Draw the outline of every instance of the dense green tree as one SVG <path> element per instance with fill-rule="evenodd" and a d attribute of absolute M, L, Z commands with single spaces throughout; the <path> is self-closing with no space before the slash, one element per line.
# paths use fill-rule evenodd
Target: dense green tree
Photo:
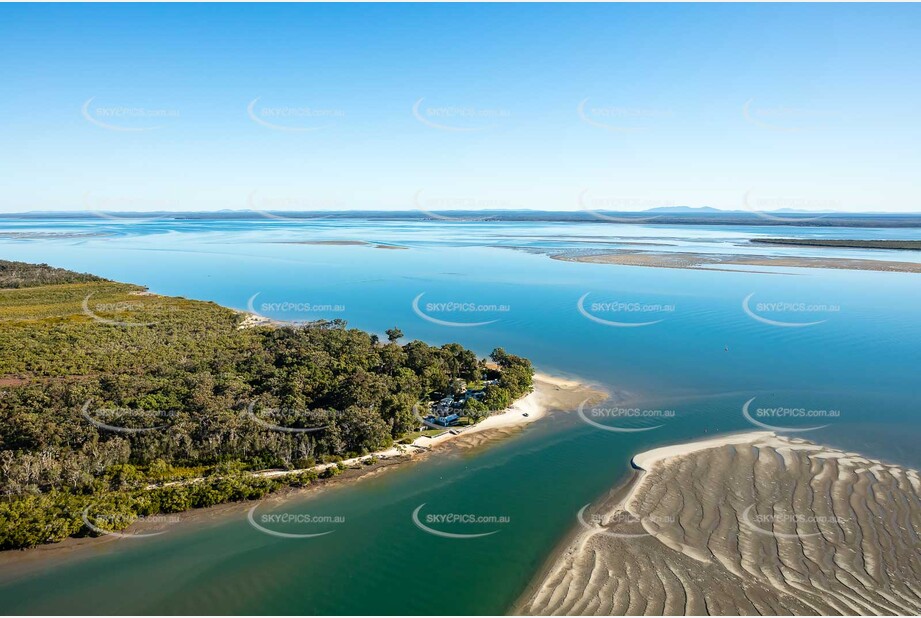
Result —
<path fill-rule="evenodd" d="M 120 526 L 146 514 L 171 512 L 264 495 L 279 484 L 250 472 L 267 468 L 294 469 L 383 449 L 418 426 L 413 407 L 480 382 L 486 369 L 474 353 L 455 343 L 434 347 L 420 341 L 397 344 L 403 333 L 397 328 L 388 330 L 388 344 L 337 319 L 298 326 L 240 328 L 243 315 L 210 303 L 147 294 L 142 288 L 42 266 L 0 261 L 0 366 L 0 548 L 25 547 L 87 532 L 79 513 L 91 503 L 111 510 Z M 483 403 L 468 400 L 467 414 L 476 420 L 504 408 L 531 389 L 531 363 L 497 348 L 490 357 L 501 369 L 487 372 L 500 380 L 487 388 Z M 310 483 L 309 474 L 290 483 Z M 122 327 L 105 321 L 134 323 Z"/>
<path fill-rule="evenodd" d="M 489 416 L 489 409 L 486 404 L 473 398 L 469 398 L 465 403 L 464 408 L 464 412 L 469 419 L 474 422 L 477 422 Z"/>

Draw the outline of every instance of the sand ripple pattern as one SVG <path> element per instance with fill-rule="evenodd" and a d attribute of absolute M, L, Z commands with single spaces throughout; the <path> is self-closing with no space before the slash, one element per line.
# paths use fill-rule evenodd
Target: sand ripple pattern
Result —
<path fill-rule="evenodd" d="M 584 615 L 778 615 L 918 615 L 921 611 L 921 483 L 917 472 L 807 442 L 759 431 L 735 442 L 652 459 L 642 464 L 644 472 L 624 500 L 602 506 L 603 518 L 577 538 L 518 608 L 522 613 Z M 618 538 L 606 532 L 645 533 L 639 538 Z"/>

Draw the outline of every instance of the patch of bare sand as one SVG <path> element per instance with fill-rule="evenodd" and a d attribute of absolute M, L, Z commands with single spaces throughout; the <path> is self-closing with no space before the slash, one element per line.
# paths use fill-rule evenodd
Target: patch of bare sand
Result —
<path fill-rule="evenodd" d="M 309 241 L 275 241 L 279 244 L 294 244 L 307 245 L 330 246 L 368 246 L 370 243 L 358 240 L 311 240 Z"/>
<path fill-rule="evenodd" d="M 341 465 L 348 467 L 368 465 L 372 462 L 391 460 L 405 460 L 424 453 L 449 442 L 464 447 L 476 446 L 484 442 L 509 435 L 519 428 L 542 418 L 553 410 L 574 410 L 581 401 L 587 400 L 592 404 L 607 398 L 607 393 L 599 389 L 577 381 L 538 373 L 534 376 L 532 392 L 516 401 L 506 411 L 491 416 L 472 427 L 446 428 L 444 432 L 434 436 L 420 436 L 408 444 L 398 444 L 386 449 L 332 463 L 318 464 L 309 468 L 290 470 L 270 470 L 254 472 L 255 476 L 275 478 L 299 474 L 310 471 L 321 472 L 328 468 Z M 202 478 L 165 483 L 161 486 L 196 483 Z M 158 485 L 149 485 L 150 490 Z"/>
<path fill-rule="evenodd" d="M 863 615 L 878 614 L 917 615 L 921 609 L 921 482 L 916 471 L 768 432 L 754 432 L 649 451 L 634 458 L 634 465 L 643 469 L 624 496 L 600 506 L 601 517 L 584 529 L 526 594 L 517 611 L 530 614 L 603 615 L 720 615 L 724 614 Z"/>
<path fill-rule="evenodd" d="M 603 391 L 576 381 L 539 373 L 534 376 L 534 391 L 517 401 L 505 412 L 490 416 L 465 432 L 469 433 L 480 432 L 504 427 L 525 425 L 545 417 L 551 410 L 574 409 L 585 399 L 601 400 L 607 395 Z"/>
<path fill-rule="evenodd" d="M 531 393 L 515 402 L 510 408 L 502 413 L 493 415 L 462 432 L 451 440 L 452 445 L 467 448 L 479 446 L 484 443 L 511 435 L 527 425 L 543 418 L 555 411 L 571 411 L 576 409 L 580 403 L 587 400 L 591 403 L 598 403 L 608 397 L 608 393 L 599 388 L 573 380 L 539 373 L 534 376 L 534 389 Z"/>
<path fill-rule="evenodd" d="M 398 245 L 388 244 L 374 243 L 358 240 L 314 240 L 310 241 L 277 241 L 277 244 L 293 244 L 306 245 L 329 246 L 359 246 L 372 247 L 377 249 L 396 250 L 406 250 L 408 247 Z"/>
<path fill-rule="evenodd" d="M 263 316 L 247 313 L 246 314 L 242 321 L 238 324 L 237 329 L 242 330 L 255 327 L 273 324 L 273 321 L 269 318 Z"/>

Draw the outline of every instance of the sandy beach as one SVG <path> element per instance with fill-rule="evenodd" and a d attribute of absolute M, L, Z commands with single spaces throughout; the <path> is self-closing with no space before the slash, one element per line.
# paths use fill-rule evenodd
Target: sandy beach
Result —
<path fill-rule="evenodd" d="M 574 411 L 583 400 L 593 404 L 605 400 L 610 394 L 599 388 L 569 379 L 539 373 L 534 376 L 534 391 L 517 401 L 503 413 L 495 414 L 440 443 L 459 448 L 474 448 L 489 442 L 507 437 L 519 431 L 524 427 L 541 419 L 556 411 Z"/>
<path fill-rule="evenodd" d="M 370 459 L 390 459 L 396 457 L 410 457 L 450 442 L 464 442 L 468 446 L 470 441 L 465 441 L 460 438 L 486 433 L 498 435 L 508 433 L 507 430 L 524 427 L 545 417 L 554 410 L 574 410 L 580 402 L 587 400 L 595 404 L 608 396 L 605 391 L 578 381 L 536 372 L 533 380 L 534 388 L 532 392 L 515 402 L 506 410 L 488 417 L 475 425 L 467 427 L 446 428 L 443 432 L 434 436 L 420 436 L 407 445 L 396 445 L 387 449 L 342 461 L 345 466 L 359 465 Z M 306 469 L 289 471 L 283 470 L 256 473 L 261 476 L 274 477 L 305 472 L 311 470 L 320 471 L 338 464 L 329 463 Z"/>
<path fill-rule="evenodd" d="M 449 442 L 457 442 L 464 446 L 474 446 L 490 438 L 507 435 L 512 430 L 523 427 L 541 419 L 554 410 L 575 409 L 579 403 L 586 400 L 596 403 L 608 396 L 606 392 L 578 381 L 544 374 L 536 373 L 533 380 L 533 391 L 515 402 L 505 411 L 495 414 L 472 426 L 466 427 L 446 428 L 442 433 L 432 436 L 420 436 L 408 444 L 398 444 L 386 449 L 332 463 L 319 464 L 310 468 L 287 470 L 271 470 L 255 472 L 255 476 L 274 478 L 314 471 L 319 473 L 329 468 L 341 465 L 348 468 L 367 465 L 373 461 L 386 461 L 402 458 L 410 458 L 430 451 Z M 198 482 L 202 479 L 164 483 L 165 486 Z M 471 439 L 476 433 L 477 439 Z"/>
<path fill-rule="evenodd" d="M 643 471 L 649 471 L 662 461 L 677 457 L 683 457 L 702 450 L 752 442 L 770 440 L 776 437 L 776 433 L 769 431 L 749 432 L 728 434 L 713 438 L 661 447 L 637 454 L 632 459 L 633 466 Z"/>
<path fill-rule="evenodd" d="M 583 401 L 597 403 L 608 396 L 605 391 L 578 381 L 536 372 L 533 380 L 534 388 L 532 392 L 518 400 L 504 411 L 490 416 L 473 426 L 450 428 L 435 436 L 421 436 L 408 445 L 397 445 L 388 449 L 343 461 L 346 466 L 360 465 L 372 458 L 385 460 L 400 457 L 413 457 L 449 443 L 454 443 L 464 447 L 475 446 L 493 438 L 502 437 L 539 420 L 556 410 L 573 410 Z M 275 471 L 258 473 L 265 476 L 280 476 L 302 472 L 307 470 Z M 337 464 L 322 464 L 311 469 L 319 471 Z"/>
<path fill-rule="evenodd" d="M 609 395 L 604 391 L 576 380 L 537 373 L 534 378 L 534 389 L 503 412 L 493 415 L 471 427 L 447 430 L 436 436 L 424 436 L 417 438 L 409 445 L 403 444 L 336 463 L 320 464 L 311 468 L 292 470 L 269 470 L 253 473 L 257 476 L 275 478 L 311 471 L 319 472 L 341 464 L 347 468 L 342 475 L 321 481 L 304 488 L 284 488 L 264 498 L 271 501 L 284 500 L 303 493 L 320 491 L 331 485 L 368 478 L 395 466 L 436 453 L 442 446 L 451 445 L 460 448 L 472 448 L 494 440 L 502 439 L 558 410 L 573 410 L 585 399 L 596 403 Z M 0 565 L 15 563 L 23 574 L 32 569 L 40 569 L 44 560 L 62 557 L 78 557 L 91 549 L 118 543 L 120 537 L 104 535 L 96 537 L 67 538 L 58 543 L 42 545 L 25 550 L 0 552 Z M 219 521 L 222 517 L 235 516 L 251 507 L 251 502 L 222 504 L 212 507 L 187 511 L 171 515 L 181 521 L 183 525 Z M 144 533 L 155 529 L 143 522 L 138 522 L 123 530 L 124 534 Z M 201 478 L 165 483 L 164 485 L 196 483 Z"/>
<path fill-rule="evenodd" d="M 580 512 L 582 529 L 522 598 L 516 611 L 527 614 L 604 615 L 877 615 L 917 615 L 921 609 L 921 558 L 918 541 L 921 530 L 921 479 L 916 471 L 771 432 L 752 432 L 654 449 L 634 456 L 633 465 L 641 470 L 628 488 L 593 508 L 591 517 Z"/>
<path fill-rule="evenodd" d="M 552 410 L 569 408 L 573 409 L 586 398 L 598 399 L 606 394 L 580 382 L 537 372 L 534 377 L 534 391 L 516 402 L 505 412 L 490 416 L 467 430 L 467 434 L 509 427 L 527 425 L 544 417 Z"/>

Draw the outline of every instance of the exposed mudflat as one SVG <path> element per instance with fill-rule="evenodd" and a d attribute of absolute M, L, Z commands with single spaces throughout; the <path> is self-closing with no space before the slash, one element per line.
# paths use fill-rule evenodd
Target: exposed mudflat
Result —
<path fill-rule="evenodd" d="M 731 614 L 858 615 L 893 614 L 916 615 L 921 611 L 921 482 L 918 472 L 799 440 L 759 432 L 653 450 L 635 457 L 634 464 L 643 470 L 626 495 L 579 515 L 584 529 L 523 597 L 516 611 L 529 614 L 611 615 L 714 615 Z"/>
<path fill-rule="evenodd" d="M 557 260 L 591 263 L 649 267 L 703 270 L 721 270 L 721 266 L 758 266 L 833 269 L 891 272 L 921 273 L 921 263 L 883 260 L 827 257 L 732 255 L 722 255 L 679 252 L 661 253 L 624 251 L 615 253 L 580 255 L 559 254 L 550 257 Z"/>

